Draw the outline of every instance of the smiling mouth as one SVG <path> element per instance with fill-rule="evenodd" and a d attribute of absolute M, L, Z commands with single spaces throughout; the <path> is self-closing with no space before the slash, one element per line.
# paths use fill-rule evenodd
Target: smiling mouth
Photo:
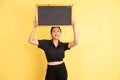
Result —
<path fill-rule="evenodd" d="M 58 37 L 58 35 L 55 35 L 55 37 Z"/>

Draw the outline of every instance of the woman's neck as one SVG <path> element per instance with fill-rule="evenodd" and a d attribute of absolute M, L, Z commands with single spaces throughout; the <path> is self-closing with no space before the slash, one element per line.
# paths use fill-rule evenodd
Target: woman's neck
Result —
<path fill-rule="evenodd" d="M 58 45 L 58 41 L 60 40 L 57 40 L 53 39 L 53 43 L 56 48 Z"/>

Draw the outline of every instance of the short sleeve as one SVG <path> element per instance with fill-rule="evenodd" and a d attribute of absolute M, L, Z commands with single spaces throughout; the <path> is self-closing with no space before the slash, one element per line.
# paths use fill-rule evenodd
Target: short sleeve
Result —
<path fill-rule="evenodd" d="M 46 49 L 47 40 L 38 40 L 38 48 L 40 48 L 44 50 Z"/>
<path fill-rule="evenodd" d="M 68 48 L 68 44 L 70 43 L 67 42 L 65 43 L 63 43 L 64 49 L 65 50 L 69 50 L 71 48 Z"/>

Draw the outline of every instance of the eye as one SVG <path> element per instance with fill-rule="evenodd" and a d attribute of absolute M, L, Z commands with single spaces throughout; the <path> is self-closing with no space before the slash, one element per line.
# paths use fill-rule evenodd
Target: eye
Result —
<path fill-rule="evenodd" d="M 59 32 L 60 32 L 60 30 L 56 31 Z"/>
<path fill-rule="evenodd" d="M 51 32 L 56 32 L 54 30 Z"/>

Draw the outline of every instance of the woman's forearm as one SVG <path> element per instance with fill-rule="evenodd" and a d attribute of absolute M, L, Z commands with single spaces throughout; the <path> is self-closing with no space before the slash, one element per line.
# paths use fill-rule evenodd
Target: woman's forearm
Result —
<path fill-rule="evenodd" d="M 72 25 L 73 29 L 74 39 L 74 43 L 77 44 L 78 44 L 78 38 L 76 30 L 75 24 Z"/>
<path fill-rule="evenodd" d="M 38 40 L 35 40 L 34 37 L 36 30 L 36 29 L 38 25 L 38 21 L 36 19 L 36 17 L 35 17 L 33 30 L 32 31 L 29 37 L 29 43 L 30 43 L 34 45 L 38 45 Z"/>
<path fill-rule="evenodd" d="M 34 45 L 38 45 L 38 40 L 35 40 L 34 37 L 36 31 L 36 27 L 34 27 L 29 37 L 29 43 L 33 44 Z"/>
<path fill-rule="evenodd" d="M 72 23 L 73 32 L 74 40 L 71 42 L 69 42 L 68 47 L 69 48 L 71 48 L 78 44 L 78 38 L 76 30 L 75 25 L 76 24 Z"/>
<path fill-rule="evenodd" d="M 29 42 L 33 41 L 34 39 L 35 31 L 36 33 L 36 29 L 35 26 L 30 34 L 29 38 Z"/>

